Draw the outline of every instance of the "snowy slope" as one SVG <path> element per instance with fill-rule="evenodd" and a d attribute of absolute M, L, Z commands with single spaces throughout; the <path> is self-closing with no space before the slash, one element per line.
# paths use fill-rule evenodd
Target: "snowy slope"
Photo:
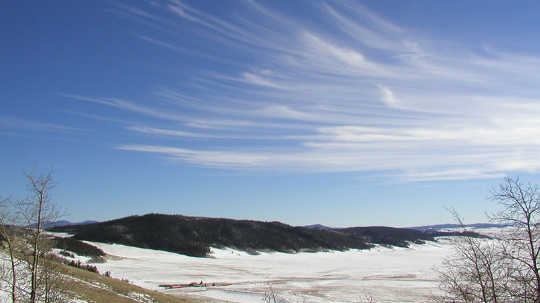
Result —
<path fill-rule="evenodd" d="M 111 256 L 106 263 L 96 264 L 101 272 L 110 271 L 114 277 L 128 279 L 137 285 L 170 293 L 197 295 L 234 302 L 262 302 L 262 295 L 271 288 L 291 302 L 360 302 L 364 295 L 372 296 L 378 302 L 419 302 L 427 299 L 438 291 L 437 277 L 434 269 L 451 250 L 448 239 L 441 239 L 436 243 L 430 243 L 422 245 L 413 245 L 409 248 L 391 248 L 379 247 L 369 250 L 352 250 L 345 252 L 327 252 L 288 254 L 284 253 L 262 253 L 258 255 L 250 255 L 244 252 L 227 249 L 212 249 L 213 258 L 195 258 L 167 252 L 144 249 L 120 245 L 88 242 L 99 247 Z M 157 285 L 168 283 L 188 283 L 201 281 L 205 283 L 222 282 L 233 283 L 228 286 L 167 290 L 163 289 Z"/>

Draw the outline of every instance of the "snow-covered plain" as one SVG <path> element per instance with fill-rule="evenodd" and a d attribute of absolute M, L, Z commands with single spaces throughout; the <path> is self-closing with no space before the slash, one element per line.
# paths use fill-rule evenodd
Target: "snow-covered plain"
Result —
<path fill-rule="evenodd" d="M 343 252 L 332 251 L 328 252 L 288 254 L 263 252 L 258 255 L 253 255 L 230 249 L 212 249 L 212 258 L 195 258 L 168 252 L 137 248 L 122 245 L 87 242 L 102 249 L 110 256 L 105 263 L 95 264 L 101 272 L 110 271 L 113 277 L 126 279 L 142 287 L 158 290 L 171 294 L 193 295 L 208 298 L 210 302 L 226 301 L 244 303 L 263 302 L 264 293 L 271 289 L 288 302 L 363 302 L 369 296 L 377 302 L 425 302 L 439 293 L 436 268 L 452 251 L 449 239 L 441 238 L 436 242 L 428 242 L 422 245 L 413 244 L 408 248 L 397 248 L 378 247 L 368 250 L 351 250 Z M 210 285 L 215 282 L 232 283 L 227 286 L 196 287 L 167 290 L 158 286 L 162 284 L 200 282 Z"/>

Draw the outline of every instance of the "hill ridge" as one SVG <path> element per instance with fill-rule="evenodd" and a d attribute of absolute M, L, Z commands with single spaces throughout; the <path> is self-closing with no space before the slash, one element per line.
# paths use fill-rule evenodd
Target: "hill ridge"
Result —
<path fill-rule="evenodd" d="M 254 253 L 265 250 L 289 252 L 333 250 L 364 249 L 371 248 L 375 244 L 402 246 L 407 246 L 411 243 L 422 243 L 426 241 L 433 241 L 441 233 L 402 228 L 382 227 L 360 227 L 327 229 L 321 229 L 291 226 L 281 222 L 266 222 L 253 220 L 200 217 L 193 217 L 181 215 L 169 215 L 152 213 L 144 215 L 137 215 L 91 224 L 54 227 L 50 230 L 72 233 L 74 239 L 101 242 L 115 243 L 139 247 L 169 251 L 199 257 L 206 257 L 210 252 L 210 247 L 229 247 Z"/>

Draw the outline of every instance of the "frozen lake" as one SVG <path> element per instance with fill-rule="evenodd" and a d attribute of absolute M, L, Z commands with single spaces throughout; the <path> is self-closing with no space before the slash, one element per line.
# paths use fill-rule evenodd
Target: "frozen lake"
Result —
<path fill-rule="evenodd" d="M 101 272 L 110 271 L 115 278 L 126 278 L 138 285 L 172 294 L 194 295 L 208 298 L 210 302 L 222 301 L 243 303 L 262 302 L 263 294 L 271 289 L 289 302 L 364 302 L 367 295 L 379 302 L 424 302 L 438 292 L 437 274 L 434 269 L 439 266 L 443 258 L 451 253 L 450 240 L 442 238 L 437 242 L 429 242 L 423 245 L 413 245 L 409 248 L 393 248 L 379 247 L 369 250 L 352 250 L 344 252 L 327 252 L 288 254 L 282 253 L 262 253 L 258 255 L 250 255 L 244 252 L 228 249 L 212 249 L 213 258 L 196 258 L 167 252 L 136 248 L 121 245 L 87 242 L 99 247 L 112 257 L 105 263 L 97 265 Z M 202 287 L 166 290 L 158 286 L 159 284 L 201 282 L 207 283 L 220 282 L 232 283 L 228 286 Z"/>

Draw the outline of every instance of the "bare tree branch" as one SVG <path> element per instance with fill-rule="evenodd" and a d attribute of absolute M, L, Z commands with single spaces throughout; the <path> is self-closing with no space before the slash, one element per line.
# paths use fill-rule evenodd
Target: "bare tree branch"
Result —
<path fill-rule="evenodd" d="M 455 255 L 446 260 L 440 273 L 441 281 L 441 288 L 447 293 L 442 300 L 446 302 L 529 302 L 540 303 L 540 279 L 538 259 L 540 252 L 540 238 L 538 233 L 540 206 L 540 191 L 537 185 L 522 182 L 517 178 L 505 178 L 504 182 L 491 192 L 491 199 L 500 206 L 501 210 L 492 216 L 492 220 L 510 226 L 491 240 L 486 240 L 464 237 L 454 242 Z M 463 221 L 454 209 L 449 211 L 457 222 L 464 228 Z"/>

